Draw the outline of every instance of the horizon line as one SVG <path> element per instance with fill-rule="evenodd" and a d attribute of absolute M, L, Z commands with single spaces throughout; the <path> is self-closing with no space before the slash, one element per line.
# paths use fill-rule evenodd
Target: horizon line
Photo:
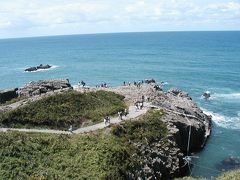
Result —
<path fill-rule="evenodd" d="M 68 36 L 75 36 L 80 35 L 78 36 L 85 35 L 93 35 L 110 34 L 116 34 L 139 33 L 163 33 L 180 32 L 240 32 L 240 30 L 170 30 L 168 31 L 132 31 L 114 32 L 108 32 L 90 33 L 81 33 L 65 34 L 47 35 L 31 36 L 13 37 L 4 38 L 0 38 L 0 40 L 17 39 L 37 38 L 48 37 Z"/>

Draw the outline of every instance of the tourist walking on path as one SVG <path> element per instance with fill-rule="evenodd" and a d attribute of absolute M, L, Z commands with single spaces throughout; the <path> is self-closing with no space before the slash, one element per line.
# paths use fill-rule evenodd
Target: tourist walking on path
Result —
<path fill-rule="evenodd" d="M 121 111 L 119 111 L 118 114 L 119 119 L 122 120 L 123 112 Z"/>
<path fill-rule="evenodd" d="M 105 127 L 107 124 L 107 116 L 106 118 L 105 116 L 104 121 Z"/>
<path fill-rule="evenodd" d="M 111 117 L 107 116 L 104 118 L 104 123 L 106 127 L 109 123 L 110 125 L 110 118 Z"/>
<path fill-rule="evenodd" d="M 73 133 L 73 126 L 71 124 L 68 130 L 69 130 L 69 132 Z"/>

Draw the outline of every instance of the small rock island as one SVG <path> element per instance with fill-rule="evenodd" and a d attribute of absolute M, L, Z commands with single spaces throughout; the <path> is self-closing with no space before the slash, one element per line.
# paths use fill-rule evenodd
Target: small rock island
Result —
<path fill-rule="evenodd" d="M 37 66 L 30 67 L 24 70 L 24 71 L 29 72 L 36 71 L 42 69 L 48 69 L 52 67 L 52 66 L 48 64 L 47 65 L 39 64 L 41 65 Z"/>

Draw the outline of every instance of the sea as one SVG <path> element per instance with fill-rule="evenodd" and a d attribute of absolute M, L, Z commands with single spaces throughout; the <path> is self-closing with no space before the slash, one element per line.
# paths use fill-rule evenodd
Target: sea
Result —
<path fill-rule="evenodd" d="M 240 158 L 240 31 L 221 31 L 217 32 L 160 32 L 126 33 L 98 34 L 43 37 L 8 39 L 0 39 L 0 89 L 6 89 L 20 87 L 31 81 L 37 80 L 62 78 L 69 79 L 71 84 L 75 85 L 82 80 L 89 86 L 93 86 L 106 83 L 110 86 L 122 85 L 123 81 L 129 82 L 154 78 L 158 83 L 165 82 L 164 90 L 166 91 L 172 87 L 176 87 L 187 92 L 205 113 L 212 116 L 213 122 L 213 131 L 204 149 L 193 156 L 191 175 L 195 177 L 204 177 L 209 178 L 219 175 L 223 169 L 227 169 L 232 168 L 223 164 L 222 161 L 229 157 L 236 158 Z M 51 69 L 32 72 L 25 72 L 23 69 L 41 64 L 49 64 L 53 66 Z M 209 100 L 202 99 L 201 96 L 205 91 L 210 91 L 211 95 Z"/>

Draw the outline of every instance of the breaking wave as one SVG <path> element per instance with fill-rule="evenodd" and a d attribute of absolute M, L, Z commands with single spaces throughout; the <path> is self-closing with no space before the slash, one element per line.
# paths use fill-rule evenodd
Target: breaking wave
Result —
<path fill-rule="evenodd" d="M 212 116 L 212 119 L 218 126 L 230 129 L 240 129 L 240 112 L 237 113 L 239 114 L 235 117 L 230 117 L 222 115 L 218 113 L 215 113 L 211 111 L 205 110 L 207 109 L 202 108 L 203 112 L 208 115 Z"/>
<path fill-rule="evenodd" d="M 240 100 L 240 93 L 236 93 L 222 94 L 215 93 L 213 94 L 212 95 L 212 99 L 216 99 L 231 100 Z"/>

